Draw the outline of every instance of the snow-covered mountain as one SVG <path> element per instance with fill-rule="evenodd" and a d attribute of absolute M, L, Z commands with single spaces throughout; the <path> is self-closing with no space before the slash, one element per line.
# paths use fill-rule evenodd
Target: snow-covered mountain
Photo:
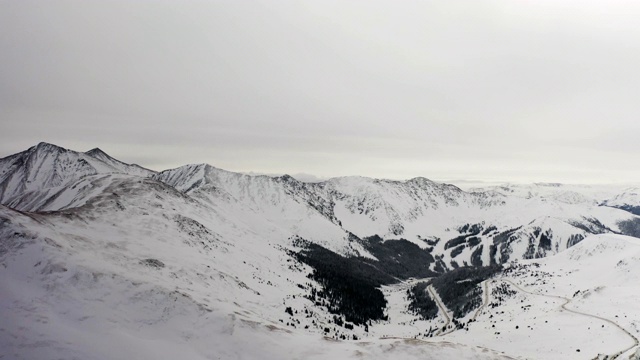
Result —
<path fill-rule="evenodd" d="M 353 234 L 362 239 L 376 234 L 384 239 L 406 239 L 441 256 L 441 267 L 452 268 L 466 264 L 488 264 L 505 262 L 513 258 L 534 258 L 556 253 L 575 244 L 588 235 L 600 233 L 622 233 L 617 223 L 635 218 L 630 213 L 609 207 L 600 206 L 598 199 L 605 191 L 584 187 L 586 195 L 581 194 L 578 187 L 565 188 L 561 185 L 536 184 L 532 186 L 546 191 L 532 192 L 530 188 L 525 196 L 519 187 L 502 187 L 466 192 L 452 185 L 437 183 L 424 178 L 417 178 L 405 181 L 394 181 L 355 177 L 334 178 L 323 182 L 303 183 L 288 176 L 276 177 L 243 175 L 222 170 L 205 164 L 189 165 L 159 173 L 155 178 L 215 207 L 224 204 L 225 209 L 241 214 L 253 224 L 256 232 L 265 233 L 265 220 L 271 225 L 338 251 L 366 255 L 360 247 L 343 241 Z"/>
<path fill-rule="evenodd" d="M 602 205 L 607 206 L 613 207 L 625 210 L 630 212 L 636 215 L 640 215 L 640 188 L 629 188 L 607 200 L 603 201 Z"/>
<path fill-rule="evenodd" d="M 487 296 L 486 307 L 480 310 L 475 322 L 468 327 L 469 331 L 452 333 L 448 340 L 456 342 L 461 341 L 468 345 L 485 346 L 525 358 L 639 359 L 638 340 L 640 336 L 640 310 L 636 304 L 640 288 L 640 240 L 632 237 L 606 234 L 590 236 L 572 248 L 548 258 L 511 263 L 501 275 L 487 282 L 485 289 Z"/>
<path fill-rule="evenodd" d="M 307 184 L 289 176 L 271 177 L 234 173 L 203 164 L 185 166 L 156 173 L 115 160 L 97 149 L 81 153 L 42 143 L 26 151 L 0 160 L 0 294 L 0 354 L 10 358 L 175 358 L 275 359 L 290 358 L 403 358 L 440 359 L 479 358 L 593 358 L 598 353 L 635 352 L 625 344 L 640 335 L 631 295 L 640 293 L 632 274 L 637 240 L 614 234 L 640 235 L 640 217 L 613 205 L 620 199 L 635 205 L 632 189 L 541 184 L 493 187 L 468 191 L 422 178 L 400 181 L 347 177 Z M 505 263 L 505 269 L 484 278 L 459 278 L 450 284 L 473 284 L 469 302 L 455 305 L 435 282 L 428 289 L 436 316 L 423 320 L 410 310 L 407 292 L 422 278 L 464 273 L 453 270 L 464 265 L 484 266 Z M 351 317 L 338 293 L 345 280 L 361 304 L 383 303 L 385 313 L 364 322 Z M 568 317 L 560 304 L 539 292 L 570 298 L 578 290 L 590 293 L 570 303 L 582 312 L 608 319 L 602 325 L 594 316 Z M 604 300 L 600 293 L 618 300 L 620 314 L 597 310 Z M 585 326 L 606 344 L 590 341 L 588 332 L 581 330 L 566 339 L 566 329 Z M 516 320 L 526 324 L 528 333 L 508 331 Z M 532 337 L 550 345 L 545 352 L 537 350 Z M 597 326 L 608 324 L 622 330 L 595 332 Z M 630 321 L 615 320 L 623 311 Z"/>
<path fill-rule="evenodd" d="M 152 176 L 156 172 L 142 167 L 136 164 L 128 164 L 120 161 L 110 156 L 100 149 L 98 148 L 94 148 L 84 153 L 87 155 L 99 160 L 115 169 L 119 172 L 126 174 L 132 175 L 136 175 L 146 177 Z"/>
<path fill-rule="evenodd" d="M 76 207 L 102 191 L 108 177 L 123 175 L 153 177 L 221 212 L 232 213 L 235 220 L 228 225 L 240 222 L 258 234 L 272 233 L 284 238 L 299 236 L 342 254 L 372 256 L 354 238 L 362 239 L 376 235 L 386 239 L 405 239 L 440 256 L 440 265 L 431 264 L 431 268 L 453 268 L 467 264 L 488 264 L 505 262 L 513 258 L 534 258 L 556 253 L 571 246 L 591 233 L 624 232 L 617 224 L 634 218 L 628 211 L 639 201 L 628 193 L 618 194 L 621 190 L 607 187 L 571 186 L 556 184 L 507 185 L 466 192 L 452 185 L 437 183 L 424 178 L 396 181 L 354 177 L 336 178 L 321 182 L 305 183 L 288 176 L 253 176 L 225 171 L 206 164 L 188 165 L 158 173 L 114 159 L 99 149 L 81 153 L 42 143 L 25 151 L 0 160 L 0 203 L 21 211 L 52 211 Z"/>
<path fill-rule="evenodd" d="M 173 187 L 219 212 L 233 215 L 236 221 L 251 229 L 255 233 L 285 239 L 296 236 L 311 240 L 342 254 L 366 255 L 368 253 L 356 242 L 350 241 L 350 233 L 340 226 L 339 221 L 333 216 L 331 204 L 324 198 L 310 190 L 312 184 L 303 183 L 288 176 L 277 177 L 261 176 L 253 176 L 225 171 L 206 164 L 185 166 L 161 172 L 154 178 Z"/>
<path fill-rule="evenodd" d="M 64 193 L 68 196 L 70 185 L 78 180 L 91 175 L 106 174 L 125 174 L 141 176 L 151 176 L 155 172 L 143 168 L 137 165 L 129 165 L 112 158 L 97 148 L 84 153 L 69 150 L 47 143 L 41 143 L 25 151 L 0 159 L 0 203 L 19 210 L 28 211 L 57 210 L 69 205 L 61 197 Z M 56 206 L 51 205 L 57 200 Z"/>

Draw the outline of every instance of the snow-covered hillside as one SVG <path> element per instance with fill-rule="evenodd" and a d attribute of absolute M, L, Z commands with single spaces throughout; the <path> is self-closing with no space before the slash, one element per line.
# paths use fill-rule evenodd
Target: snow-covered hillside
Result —
<path fill-rule="evenodd" d="M 135 165 L 129 165 L 114 159 L 98 149 L 94 149 L 86 153 L 82 153 L 66 149 L 47 143 L 41 143 L 23 152 L 0 159 L 0 203 L 19 210 L 27 211 L 56 210 L 68 205 L 61 202 L 58 198 L 61 192 L 66 191 L 70 184 L 86 176 L 100 174 L 125 174 L 141 176 L 151 176 L 154 172 Z M 57 207 L 50 206 L 52 201 L 57 201 Z"/>
<path fill-rule="evenodd" d="M 417 178 L 405 181 L 394 181 L 355 177 L 337 178 L 315 183 L 305 183 L 288 176 L 273 177 L 248 175 L 230 172 L 206 164 L 188 165 L 156 174 L 139 166 L 125 164 L 96 149 L 81 153 L 42 143 L 25 151 L 0 160 L 0 203 L 22 211 L 52 211 L 76 207 L 101 191 L 102 175 L 120 174 L 147 177 L 151 176 L 218 210 L 234 214 L 234 221 L 242 222 L 256 233 L 265 234 L 276 233 L 284 237 L 299 236 L 343 254 L 371 255 L 356 242 L 351 241 L 355 236 L 361 238 L 377 235 L 385 239 L 406 239 L 425 249 L 431 249 L 441 256 L 441 268 L 453 268 L 467 264 L 483 264 L 500 263 L 516 258 L 542 257 L 566 249 L 591 233 L 624 232 L 617 223 L 635 218 L 624 206 L 614 206 L 621 202 L 623 189 L 556 184 L 510 185 L 466 192 L 452 185 L 437 183 L 424 178 Z M 461 237 L 468 239 L 453 246 L 450 241 Z M 631 198 L 625 206 L 634 206 Z"/>
<path fill-rule="evenodd" d="M 640 335 L 640 310 L 637 305 L 637 297 L 640 291 L 640 239 L 615 235 L 593 235 L 566 251 L 546 259 L 520 261 L 510 265 L 503 274 L 488 282 L 489 303 L 497 306 L 487 306 L 470 326 L 468 332 L 451 333 L 449 340 L 491 348 L 527 358 L 582 358 L 589 359 L 606 357 L 626 359 L 635 354 L 639 355 L 638 342 Z M 510 289 L 512 294 L 500 292 L 495 289 Z"/>
<path fill-rule="evenodd" d="M 470 264 L 488 264 L 505 262 L 510 259 L 543 257 L 568 248 L 590 234 L 623 232 L 618 226 L 619 222 L 636 218 L 633 214 L 613 207 L 600 206 L 595 194 L 602 196 L 606 191 L 584 186 L 587 195 L 581 195 L 577 186 L 561 190 L 562 186 L 532 185 L 543 190 L 537 191 L 535 196 L 522 196 L 522 191 L 511 193 L 503 188 L 493 188 L 466 192 L 452 185 L 437 183 L 424 178 L 417 178 L 405 181 L 394 181 L 355 177 L 334 178 L 323 182 L 305 183 L 288 176 L 277 177 L 253 176 L 225 171 L 205 164 L 199 164 L 163 171 L 155 178 L 215 207 L 221 206 L 242 216 L 260 233 L 265 233 L 270 225 L 277 227 L 340 252 L 367 255 L 363 249 L 352 243 L 342 241 L 353 234 L 360 238 L 378 235 L 385 239 L 406 239 L 425 249 L 430 248 L 442 257 L 442 267 L 449 268 Z M 474 238 L 452 246 L 449 241 L 460 237 Z"/>
<path fill-rule="evenodd" d="M 284 307 L 306 308 L 314 313 L 305 320 L 321 327 L 329 324 L 330 315 L 303 298 L 304 290 L 297 285 L 307 283 L 306 271 L 296 270 L 281 246 L 245 228 L 224 226 L 230 219 L 209 209 L 170 187 L 154 180 L 130 177 L 114 179 L 103 192 L 79 208 L 43 214 L 22 213 L 0 206 L 0 290 L 3 295 L 0 299 L 0 353 L 8 358 L 23 359 L 65 358 L 104 359 L 138 358 L 253 359 L 361 358 L 396 358 L 447 359 L 503 358 L 498 352 L 457 344 L 444 346 L 427 342 L 401 340 L 341 342 L 326 339 L 318 329 L 306 330 L 289 322 Z"/>
<path fill-rule="evenodd" d="M 636 240 L 616 234 L 640 235 L 640 218 L 620 204 L 637 206 L 634 189 L 553 184 L 513 185 L 468 191 L 422 178 L 400 181 L 347 177 L 306 184 L 289 176 L 253 176 L 226 171 L 206 164 L 189 165 L 156 173 L 118 161 L 98 149 L 82 153 L 43 143 L 0 161 L 0 320 L 0 358 L 173 358 L 234 359 L 381 358 L 460 359 L 469 358 L 592 358 L 598 354 L 633 353 L 639 327 L 632 300 L 638 294 Z M 375 303 L 384 308 L 364 321 L 351 316 L 366 307 Z M 411 309 L 414 299 L 434 316 L 422 318 Z M 472 289 L 453 300 L 446 287 Z M 482 267 L 504 263 L 506 270 Z M 416 276 L 433 278 L 428 285 Z M 459 268 L 471 264 L 482 271 Z M 617 305 L 603 310 L 607 300 Z"/>
<path fill-rule="evenodd" d="M 136 175 L 146 177 L 152 176 L 155 172 L 151 170 L 147 169 L 135 164 L 127 164 L 116 159 L 110 156 L 100 149 L 98 148 L 94 148 L 84 153 L 90 156 L 101 161 L 106 164 L 118 170 L 119 172 L 131 175 Z"/>
<path fill-rule="evenodd" d="M 233 216 L 235 222 L 239 222 L 251 229 L 254 233 L 270 238 L 286 239 L 295 235 L 311 240 L 335 251 L 345 254 L 367 255 L 367 253 L 359 244 L 349 240 L 349 235 L 331 213 L 330 204 L 324 199 L 309 191 L 310 185 L 286 176 L 273 178 L 268 176 L 251 176 L 218 169 L 206 164 L 189 165 L 159 173 L 155 178 L 200 201 L 210 207 Z"/>
<path fill-rule="evenodd" d="M 637 215 L 640 215 L 640 188 L 629 188 L 609 199 L 603 201 L 602 205 L 622 209 L 630 212 Z"/>

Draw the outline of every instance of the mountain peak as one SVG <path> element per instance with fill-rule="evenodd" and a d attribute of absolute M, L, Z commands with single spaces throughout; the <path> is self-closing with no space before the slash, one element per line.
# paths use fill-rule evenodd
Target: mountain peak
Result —
<path fill-rule="evenodd" d="M 144 176 L 148 176 L 156 172 L 147 169 L 135 164 L 131 164 L 125 163 L 111 156 L 99 148 L 97 147 L 83 153 L 91 157 L 101 161 L 116 169 L 125 173 L 130 173 L 139 175 Z"/>
<path fill-rule="evenodd" d="M 85 154 L 103 161 L 108 160 L 109 164 L 111 162 L 117 162 L 123 164 L 127 164 L 117 159 L 116 159 L 97 147 L 83 153 Z"/>
<path fill-rule="evenodd" d="M 104 151 L 97 147 L 95 148 L 94 148 L 85 152 L 85 154 L 92 155 L 90 156 L 99 155 L 104 155 L 108 156 Z"/>
<path fill-rule="evenodd" d="M 41 142 L 25 151 L 0 159 L 0 204 L 12 204 L 11 207 L 26 211 L 37 211 L 57 196 L 58 192 L 51 189 L 65 186 L 83 177 L 98 174 L 111 174 L 115 173 L 146 177 L 153 175 L 156 172 L 133 165 L 129 165 L 111 157 L 98 148 L 92 149 L 85 153 L 71 150 L 46 142 Z"/>
<path fill-rule="evenodd" d="M 423 177 L 415 177 L 413 178 L 408 180 L 407 182 L 411 183 L 422 184 L 435 184 L 435 182 L 427 178 Z"/>
<path fill-rule="evenodd" d="M 37 144 L 37 145 L 30 148 L 29 151 L 46 151 L 65 152 L 69 150 L 53 144 L 45 142 L 41 142 Z"/>
<path fill-rule="evenodd" d="M 277 177 L 277 179 L 280 179 L 284 181 L 291 182 L 299 182 L 298 180 L 291 176 L 287 174 L 283 174 L 283 175 Z"/>

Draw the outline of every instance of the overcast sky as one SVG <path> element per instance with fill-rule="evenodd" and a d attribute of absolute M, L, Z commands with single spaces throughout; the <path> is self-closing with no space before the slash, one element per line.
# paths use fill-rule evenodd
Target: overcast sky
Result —
<path fill-rule="evenodd" d="M 529 0 L 495 1 L 297 1 L 106 1 L 0 0 L 0 158 L 43 141 L 82 151 L 98 146 L 116 158 L 159 170 L 202 161 L 227 170 L 273 173 L 308 173 L 323 177 L 353 175 L 400 179 L 422 176 L 438 180 L 462 179 L 518 181 L 601 182 L 640 182 L 640 1 Z"/>

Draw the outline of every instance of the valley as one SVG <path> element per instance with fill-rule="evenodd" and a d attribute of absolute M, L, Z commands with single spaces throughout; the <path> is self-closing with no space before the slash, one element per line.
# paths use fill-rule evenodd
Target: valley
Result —
<path fill-rule="evenodd" d="M 109 359 L 139 357 L 211 359 L 313 359 L 336 358 L 461 359 L 638 358 L 640 315 L 636 305 L 640 259 L 639 216 L 633 211 L 640 205 L 634 187 L 545 184 L 492 186 L 467 190 L 421 178 L 404 181 L 349 177 L 308 184 L 289 176 L 254 176 L 230 172 L 203 163 L 157 172 L 121 162 L 98 149 L 80 153 L 43 142 L 23 152 L 0 159 L 0 329 L 0 357 L 22 359 L 58 358 Z"/>

